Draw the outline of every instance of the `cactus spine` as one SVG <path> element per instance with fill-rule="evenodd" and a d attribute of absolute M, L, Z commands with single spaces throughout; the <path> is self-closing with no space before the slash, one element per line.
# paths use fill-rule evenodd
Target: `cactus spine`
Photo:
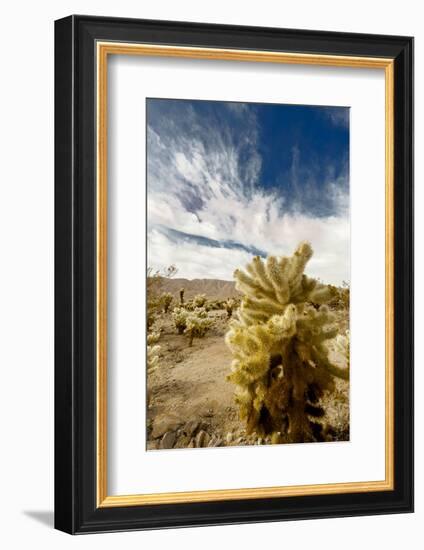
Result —
<path fill-rule="evenodd" d="M 236 396 L 241 418 L 246 421 L 248 432 L 256 432 L 260 436 L 271 435 L 273 442 L 294 442 L 317 441 L 325 439 L 322 425 L 316 420 L 324 415 L 323 409 L 317 405 L 325 390 L 333 390 L 335 376 L 348 379 L 348 369 L 340 368 L 330 362 L 326 342 L 337 335 L 334 315 L 325 304 L 331 299 L 332 295 L 328 287 L 305 275 L 303 271 L 313 252 L 309 243 L 301 243 L 292 257 L 279 257 L 269 256 L 265 262 L 257 256 L 246 267 L 246 271 L 236 270 L 234 274 L 237 289 L 244 295 L 238 312 L 231 323 L 225 339 L 233 354 L 232 371 L 228 378 L 237 385 Z"/>

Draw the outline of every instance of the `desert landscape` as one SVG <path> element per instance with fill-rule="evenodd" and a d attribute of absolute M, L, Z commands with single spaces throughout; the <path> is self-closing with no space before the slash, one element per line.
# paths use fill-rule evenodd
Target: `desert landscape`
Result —
<path fill-rule="evenodd" d="M 350 107 L 180 99 L 148 98 L 146 102 L 147 246 L 147 438 L 146 450 L 219 448 L 233 446 L 296 444 L 348 441 L 350 436 L 349 402 L 350 346 L 349 317 L 350 285 L 350 194 L 349 189 Z"/>
<path fill-rule="evenodd" d="M 172 269 L 166 273 L 150 275 L 148 283 L 149 301 L 152 317 L 148 334 L 148 348 L 155 351 L 150 354 L 150 366 L 147 377 L 147 450 L 272 444 L 272 434 L 259 433 L 249 428 L 241 417 L 235 394 L 235 385 L 229 378 L 233 357 L 226 340 L 230 325 L 237 315 L 243 296 L 236 288 L 235 282 L 210 279 L 198 279 L 190 280 L 174 277 Z M 319 441 L 343 441 L 349 439 L 349 381 L 336 377 L 333 391 L 326 391 L 314 404 L 320 424 L 325 427 L 323 433 L 313 439 Z M 349 289 L 330 287 L 332 296 L 329 306 L 338 334 L 346 334 L 349 327 Z M 186 326 L 183 332 L 177 328 L 180 311 L 187 314 L 201 310 L 207 321 L 207 327 L 192 338 Z M 343 369 L 347 367 L 346 353 L 340 347 L 335 336 L 328 341 L 329 355 L 333 363 Z M 279 443 L 292 442 L 281 433 Z"/>

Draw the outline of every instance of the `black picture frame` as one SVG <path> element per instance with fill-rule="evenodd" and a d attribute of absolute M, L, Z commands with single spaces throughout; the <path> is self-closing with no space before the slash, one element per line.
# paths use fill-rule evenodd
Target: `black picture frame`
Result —
<path fill-rule="evenodd" d="M 240 523 L 413 512 L 413 39 L 409 37 L 356 34 L 300 30 L 141 20 L 73 15 L 55 22 L 55 528 L 72 534 L 141 529 Z M 139 506 L 97 507 L 96 454 L 96 133 L 96 42 L 100 40 L 175 45 L 259 50 L 330 55 L 389 58 L 394 60 L 394 347 L 394 490 L 369 492 Z"/>

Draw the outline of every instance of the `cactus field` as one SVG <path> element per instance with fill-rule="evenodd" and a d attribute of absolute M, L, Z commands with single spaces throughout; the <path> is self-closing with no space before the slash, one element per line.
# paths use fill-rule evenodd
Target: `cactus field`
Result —
<path fill-rule="evenodd" d="M 147 446 L 149 450 L 168 449 L 342 441 L 349 440 L 349 290 L 322 283 L 305 275 L 304 271 L 313 252 L 308 243 L 301 243 L 291 257 L 252 258 L 251 263 L 235 271 L 233 283 L 222 281 L 183 281 L 159 276 L 148 285 L 148 313 L 151 317 L 147 338 Z M 229 295 L 225 298 L 220 294 L 223 287 Z"/>

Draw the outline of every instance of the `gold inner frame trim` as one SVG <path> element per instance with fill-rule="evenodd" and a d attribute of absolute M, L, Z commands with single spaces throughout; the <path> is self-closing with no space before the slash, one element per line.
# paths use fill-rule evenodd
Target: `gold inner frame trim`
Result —
<path fill-rule="evenodd" d="M 153 45 L 146 44 L 98 41 L 96 45 L 97 63 L 97 256 L 97 354 L 97 507 L 138 506 L 152 504 L 164 504 L 317 495 L 394 490 L 394 262 L 394 60 L 389 58 L 379 58 L 225 49 Z M 130 55 L 257 62 L 357 68 L 384 69 L 385 73 L 385 224 L 385 282 L 386 286 L 385 341 L 386 364 L 385 369 L 385 480 L 321 484 L 180 492 L 109 496 L 107 490 L 107 63 L 109 55 Z"/>

